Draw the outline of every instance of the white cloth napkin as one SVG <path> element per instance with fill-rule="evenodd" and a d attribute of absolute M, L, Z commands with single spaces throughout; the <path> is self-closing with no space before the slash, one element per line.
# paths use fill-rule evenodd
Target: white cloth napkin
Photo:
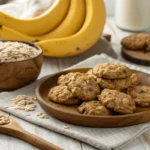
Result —
<path fill-rule="evenodd" d="M 35 111 L 31 112 L 25 112 L 21 110 L 15 110 L 11 108 L 12 107 L 6 109 L 5 106 L 11 106 L 11 99 L 20 94 L 33 95 L 35 94 L 35 88 L 37 84 L 41 81 L 41 79 L 27 86 L 15 91 L 11 92 L 6 92 L 0 93 L 0 109 L 9 113 L 32 123 L 43 127 L 51 130 L 68 136 L 84 142 L 93 146 L 99 149 L 106 149 L 108 150 L 115 149 L 119 148 L 132 141 L 138 137 L 146 131 L 150 129 L 150 122 L 138 125 L 128 127 L 116 128 L 94 128 L 79 126 L 74 125 L 63 122 L 56 119 L 50 116 L 50 118 L 48 119 L 41 119 L 35 115 L 38 112 L 44 112 L 41 107 L 37 104 L 37 107 Z M 120 62 L 111 58 L 104 54 L 100 54 L 102 55 L 96 55 L 75 65 L 70 68 L 88 67 L 92 67 L 99 63 L 109 62 Z M 147 69 L 128 64 L 126 62 L 126 65 L 130 67 L 132 69 L 139 70 L 150 74 L 150 69 Z M 69 129 L 65 129 L 64 126 L 69 126 Z M 31 114 L 28 117 L 27 114 Z"/>
<path fill-rule="evenodd" d="M 36 17 L 44 14 L 45 13 L 49 12 L 58 1 L 59 0 L 0 0 L 0 11 L 4 12 L 5 13 L 14 17 L 16 17 L 22 19 L 28 19 Z"/>

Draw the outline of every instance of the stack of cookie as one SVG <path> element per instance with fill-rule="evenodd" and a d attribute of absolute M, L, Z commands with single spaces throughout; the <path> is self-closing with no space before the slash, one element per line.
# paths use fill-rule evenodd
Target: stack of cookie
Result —
<path fill-rule="evenodd" d="M 103 63 L 105 64 L 100 64 L 96 66 L 92 69 L 87 72 L 87 74 L 95 79 L 95 80 L 99 85 L 102 89 L 106 89 L 104 88 L 110 89 L 123 90 L 128 88 L 128 87 L 137 85 L 139 81 L 137 75 L 130 70 L 127 66 L 119 64 L 113 63 Z"/>
<path fill-rule="evenodd" d="M 126 37 L 122 39 L 121 43 L 123 47 L 124 47 L 131 50 L 141 50 L 150 51 L 150 34 L 146 33 L 136 33 L 138 34 L 133 34 Z"/>
<path fill-rule="evenodd" d="M 79 104 L 81 100 L 82 101 L 89 101 L 96 98 L 99 93 L 100 95 L 100 89 L 98 85 L 94 79 L 93 78 L 89 78 L 86 74 L 78 72 L 74 73 L 69 73 L 65 75 L 61 75 L 58 80 L 58 86 L 51 88 L 48 97 L 49 95 L 50 100 L 54 101 L 54 102 L 71 105 L 74 104 Z"/>
<path fill-rule="evenodd" d="M 89 70 L 87 73 L 73 72 L 63 75 L 58 78 L 58 85 L 50 89 L 48 96 L 51 101 L 62 104 L 72 105 L 76 104 L 82 104 L 78 108 L 79 113 L 83 114 L 92 115 L 112 115 L 117 113 L 120 114 L 129 114 L 134 113 L 136 109 L 136 105 L 144 107 L 150 106 L 150 87 L 144 86 L 136 86 L 139 82 L 138 76 L 130 70 L 127 66 L 119 64 L 113 63 L 103 63 L 105 64 L 100 64 Z"/>
<path fill-rule="evenodd" d="M 79 112 L 90 115 L 110 115 L 111 113 L 111 111 L 110 111 L 104 106 L 102 104 L 97 98 L 99 98 L 97 96 L 100 94 L 101 90 L 99 86 L 94 79 L 90 77 L 86 74 L 84 73 L 77 72 L 73 73 L 69 73 L 64 75 L 61 75 L 58 79 L 58 86 L 51 88 L 48 94 L 49 99 L 54 102 L 61 104 L 65 104 L 69 105 L 80 104 L 83 102 L 86 102 L 80 107 L 79 108 Z M 86 108 L 82 108 L 84 107 L 84 104 Z"/>

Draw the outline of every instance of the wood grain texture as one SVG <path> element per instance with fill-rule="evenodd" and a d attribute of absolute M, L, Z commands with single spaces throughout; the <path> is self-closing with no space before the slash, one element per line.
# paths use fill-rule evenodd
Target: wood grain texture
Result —
<path fill-rule="evenodd" d="M 37 126 L 25 121 L 15 117 L 15 118 L 24 129 L 31 133 L 36 135 L 60 147 L 65 150 L 82 150 L 81 147 L 80 142 L 76 140 L 70 138 L 57 133 L 51 131 Z M 39 150 L 39 148 L 35 147 L 28 143 L 18 139 L 11 136 L 7 136 L 7 135 L 0 134 L 0 150 Z"/>
<path fill-rule="evenodd" d="M 147 51 L 146 53 L 144 50 L 139 51 L 126 49 L 127 48 L 122 47 L 121 52 L 122 56 L 129 61 L 137 64 L 148 66 L 150 66 L 150 52 Z"/>
<path fill-rule="evenodd" d="M 40 54 L 33 58 L 32 58 L 25 60 L 13 62 L 1 62 L 0 65 L 0 91 L 13 90 L 17 88 L 23 87 L 24 86 L 36 80 L 41 70 L 42 63 L 43 59 L 42 50 L 36 45 L 29 42 L 22 42 L 34 47 L 40 50 L 41 52 Z"/>
<path fill-rule="evenodd" d="M 54 150 L 62 150 L 61 148 L 37 136 L 26 131 L 11 117 L 9 117 L 10 122 L 8 124 L 4 125 L 0 125 L 0 133 L 5 134 L 18 138 L 27 142 L 43 150 L 49 149 Z"/>

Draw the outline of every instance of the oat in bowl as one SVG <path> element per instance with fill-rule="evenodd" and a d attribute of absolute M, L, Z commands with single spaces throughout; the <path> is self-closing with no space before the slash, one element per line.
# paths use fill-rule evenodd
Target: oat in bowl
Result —
<path fill-rule="evenodd" d="M 29 42 L 19 41 L 0 41 L 0 86 L 0 91 L 4 91 L 13 90 L 24 86 L 36 80 L 40 72 L 42 64 L 43 58 L 42 51 L 38 46 L 34 44 Z"/>

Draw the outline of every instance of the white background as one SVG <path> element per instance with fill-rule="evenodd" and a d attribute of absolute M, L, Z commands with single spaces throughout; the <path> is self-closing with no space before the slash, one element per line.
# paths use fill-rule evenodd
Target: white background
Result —
<path fill-rule="evenodd" d="M 115 5 L 115 0 L 104 0 L 105 2 L 106 7 L 107 11 L 107 15 L 111 15 L 110 16 L 114 15 Z"/>

